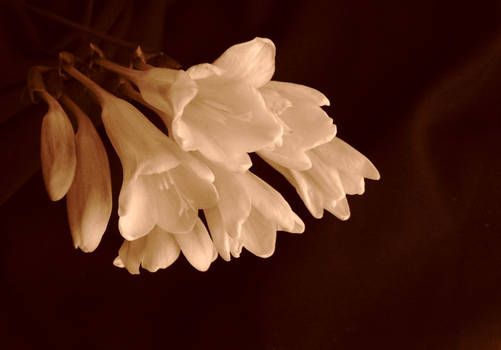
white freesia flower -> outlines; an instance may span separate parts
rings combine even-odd
[[[312,215],[316,218],[322,218],[324,209],[343,220],[349,219],[350,214],[346,194],[362,194],[364,190],[364,178],[376,180],[380,178],[379,172],[369,160],[359,152],[345,142],[336,137],[331,141],[306,152],[312,163],[311,169],[303,171],[287,168],[263,157],[267,162],[284,175],[295,188]]]
[[[75,137],[72,125],[65,112],[57,100],[44,90],[37,90],[38,94],[45,100],[49,108],[42,121],[41,132],[41,159],[42,173],[46,189],[51,200],[55,201],[59,200],[66,195],[73,181],[76,167]]]
[[[210,160],[221,164],[234,171],[243,172],[251,166],[251,161],[247,153],[256,151],[266,146],[281,144],[283,129],[281,124],[267,107],[262,96],[255,85],[269,80],[274,70],[274,45],[270,40],[257,38],[253,46],[235,46],[229,49],[212,64],[202,64],[191,67],[186,72],[163,68],[153,68],[146,71],[132,70],[103,59],[97,60],[98,64],[124,75],[137,85],[144,100],[152,106],[165,113],[170,119],[165,121],[167,125],[171,125],[172,136],[185,151],[193,151],[197,150]],[[267,49],[269,45],[273,50]]]
[[[204,225],[200,219],[197,219],[196,223],[190,232],[182,234],[176,234],[167,232],[156,226],[152,231],[142,238],[132,241],[124,241],[119,251],[119,256],[114,260],[114,265],[120,267],[124,267],[132,274],[139,274],[139,267],[141,266],[151,272],[155,272],[159,269],[168,267],[177,259],[181,251],[193,267],[200,271],[206,271],[210,265],[217,257],[217,252]]]
[[[206,166],[192,156],[180,150],[177,145],[157,128],[131,104],[110,94],[71,66],[64,66],[66,71],[93,91],[101,105],[102,111],[101,115],[106,132],[121,161],[123,169],[123,182],[119,197],[119,228],[123,237],[129,240],[134,240],[146,235],[157,225],[163,230],[173,233],[186,233],[192,231],[198,218],[198,209],[213,206],[217,199],[217,193],[213,184],[213,174]]]
[[[214,243],[220,255],[226,260],[230,261],[230,254],[238,258],[243,247],[260,257],[268,257],[272,255],[275,249],[276,231],[280,230],[295,233],[302,233],[304,229],[304,223],[292,210],[283,197],[269,185],[249,171],[241,174],[231,172],[216,164],[210,165],[216,177],[215,184],[220,196],[217,206],[204,210]]]
[[[86,252],[92,252],[97,248],[106,229],[111,214],[112,206],[111,178],[108,158],[103,144],[94,126],[89,118],[71,99],[63,95],[61,100],[77,119],[78,125],[76,136],[76,155],[77,163],[73,182],[67,194],[67,209],[70,228],[75,248],[79,248]]]

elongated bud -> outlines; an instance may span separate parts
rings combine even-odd
[[[67,195],[67,209],[70,228],[75,248],[79,248],[85,252],[92,252],[97,248],[108,224],[112,208],[111,178],[108,158],[103,144],[89,117],[67,96],[63,95],[62,101],[78,120],[78,130],[76,134],[76,151],[77,163],[73,183]]]
[[[40,96],[48,103],[49,107],[47,114],[43,117],[41,131],[41,161],[43,177],[48,194],[51,200],[56,201],[61,199],[68,191],[73,181],[76,164],[75,141],[74,131],[70,121],[62,108],[55,98],[45,91],[40,91]]]

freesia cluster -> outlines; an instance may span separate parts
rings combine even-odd
[[[301,85],[270,80],[275,72],[275,46],[270,39],[256,38],[250,41],[232,46],[211,64],[205,63],[183,70],[142,65],[140,69],[126,67],[101,57],[94,60],[95,64],[121,75],[127,82],[129,97],[156,112],[165,124],[168,132],[162,132],[131,103],[108,92],[77,69],[68,53],[61,53],[62,69],[92,92],[101,107],[101,118],[107,135],[122,164],[123,179],[118,202],[119,230],[124,239],[114,263],[136,275],[143,268],[153,272],[171,265],[182,253],[195,269],[205,272],[218,255],[228,262],[232,257],[239,257],[243,247],[259,257],[268,257],[274,253],[277,231],[303,233],[305,224],[294,212],[282,195],[250,170],[252,163],[248,153],[255,152],[293,185],[313,216],[321,218],[325,209],[344,221],[350,214],[345,194],[363,194],[364,178],[379,179],[379,173],[368,159],[336,136],[336,127],[321,107],[329,104],[328,99],[317,90]],[[91,121],[70,98],[64,95],[58,100],[79,122],[76,135],[65,111],[56,99],[39,83],[34,90],[48,103],[49,109],[42,122],[41,154],[44,180],[51,200],[59,200],[66,194],[69,222],[75,247],[88,252],[96,249],[106,229],[112,207],[109,165],[105,149]]]

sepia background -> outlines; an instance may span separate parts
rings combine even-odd
[[[496,1],[469,2],[421,0],[403,1],[257,1],[161,1],[28,1],[27,3],[99,31],[167,53],[186,67],[216,59],[228,46],[260,36],[272,39],[277,47],[275,80],[288,81],[315,87],[331,99],[331,107],[325,108],[338,127],[338,135],[372,160],[383,176],[379,182],[367,181],[365,195],[348,197],[353,217],[344,223],[327,213],[322,220],[313,219],[289,184],[257,159],[253,170],[278,189],[307,224],[304,235],[278,234],[276,254],[263,260],[247,252],[228,263],[219,258],[204,274],[193,269],[183,257],[166,270],[133,276],[111,264],[122,241],[117,228],[116,200],[108,230],[94,254],[73,250],[64,201],[53,203],[47,198],[39,166],[40,123],[47,107],[30,103],[24,87],[28,67],[39,64],[56,64],[59,50],[84,52],[90,38],[25,8],[20,1],[4,1],[0,13],[0,163],[0,280],[2,299],[0,306],[0,345],[6,349],[251,349],[255,350],[364,349],[501,349],[501,156],[501,5]],[[121,166],[106,140],[112,165],[114,198],[118,195],[121,178]],[[113,58],[124,63],[131,51],[95,40]]]

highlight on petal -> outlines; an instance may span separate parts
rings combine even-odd
[[[186,151],[192,151],[197,150],[210,160],[217,163],[222,164],[233,171],[242,172],[246,170],[252,165],[247,153],[256,151],[268,145],[281,142],[283,128],[272,113],[267,109],[262,96],[257,90],[249,85],[237,82],[229,82],[216,76],[198,81],[199,92],[195,99],[185,108],[182,116],[173,125],[173,136],[181,147]]]
[[[380,174],[373,164],[363,155],[351,146],[337,137],[330,142],[320,146],[315,149],[315,153],[321,157],[325,163],[349,174],[357,174],[369,179],[376,180],[380,179]]]
[[[230,261],[231,245],[231,237],[227,233],[221,215],[221,211],[216,207],[204,209],[205,218],[206,218],[212,239],[212,240],[217,251],[220,255],[225,261]]]
[[[272,81],[261,88],[260,90],[269,108],[277,110],[278,117],[286,126],[282,145],[271,150],[265,148],[260,151],[264,156],[285,167],[297,170],[308,170],[311,166],[311,161],[305,152],[329,141],[335,137],[336,131],[336,127],[331,119],[319,106],[322,104],[328,104],[328,100],[318,91],[308,87],[296,84],[277,82]],[[280,105],[285,105],[283,100],[291,102],[288,108],[280,107]]]
[[[45,91],[39,91],[40,94],[48,104],[49,108],[42,121],[41,132],[41,161],[43,177],[48,194],[51,200],[56,201],[61,199],[68,191],[73,181],[76,165],[75,137],[73,128],[69,119],[57,100]]]
[[[134,80],[139,89],[141,94],[145,101],[163,112],[173,120],[179,117],[183,113],[184,109],[192,100],[196,95],[198,91],[197,85],[192,79],[188,73],[182,70],[174,70],[166,68],[153,68],[143,72],[140,78]]]
[[[76,135],[76,155],[77,161],[74,179],[73,183],[67,195],[67,209],[70,228],[75,248],[79,248],[85,252],[92,252],[97,248],[106,229],[111,214],[112,206],[111,178],[108,158],[103,144],[92,122],[76,104],[64,95],[62,100],[69,108],[77,118],[78,128]]]
[[[243,176],[232,172],[223,167],[213,163],[209,164],[215,175],[215,180],[214,185],[216,186],[219,196],[219,200],[217,203],[218,210],[221,217],[222,223],[226,233],[232,237],[239,237],[242,225],[248,217],[250,213],[252,205],[251,197],[247,190]]]
[[[145,251],[142,262],[142,267],[151,272],[155,272],[159,269],[163,269],[168,267],[177,260],[180,254],[180,248],[176,241],[171,234],[164,231],[158,227],[155,227],[146,237]]]
[[[190,233],[180,234],[175,234],[173,235],[184,255],[191,265],[200,271],[207,271],[215,256],[216,250],[206,228],[202,221],[198,219],[193,229]]]
[[[249,217],[243,225],[242,234],[239,240],[245,248],[255,255],[262,258],[270,257],[274,253],[276,240],[276,227],[273,222],[263,215],[260,211],[253,208],[249,216]]]
[[[163,133],[155,126],[138,110],[132,105],[124,100],[109,96],[102,105],[102,119],[107,134],[111,142],[121,161],[124,172],[124,181],[132,179],[141,174],[151,174],[164,172],[178,165],[179,161],[174,155],[173,149],[174,145],[168,140],[167,136]]]
[[[183,233],[191,231],[197,220],[197,208],[189,205],[186,200],[184,195],[173,181],[170,175],[166,172],[161,174],[141,175],[135,180],[130,181],[124,184],[119,198],[119,228],[123,237],[129,240],[135,240],[147,234],[157,225],[164,230],[171,233]]]
[[[141,266],[151,272],[155,272],[159,269],[166,268],[176,261],[180,253],[180,248],[171,234],[166,232],[156,226],[154,229],[142,238],[132,241],[124,240],[119,251],[119,255],[112,264],[118,267],[124,267],[132,274],[139,274],[139,267]]]
[[[224,70],[224,75],[229,78],[238,80],[242,80],[255,87],[260,87],[270,81],[275,71],[275,59],[276,49],[274,43],[269,39],[256,37],[255,39],[242,43],[234,45],[227,49],[213,64],[218,67]]]
[[[258,177],[250,172],[243,175],[244,180],[252,199],[252,204],[260,213],[267,220],[276,224],[277,225],[276,229],[293,233],[300,233],[304,232],[304,223],[292,210],[287,202],[282,196],[281,194],[268,184]]]

